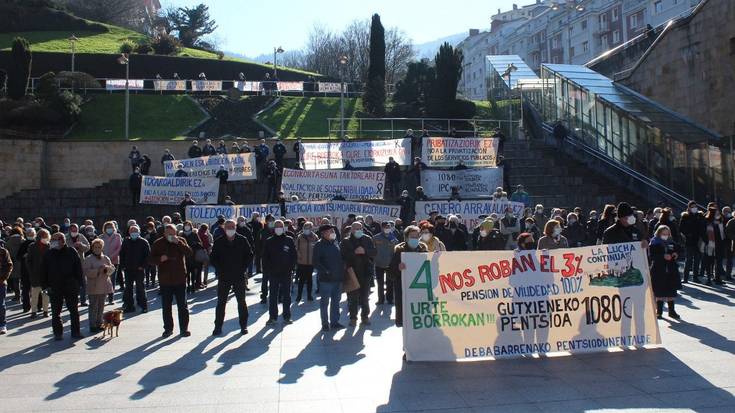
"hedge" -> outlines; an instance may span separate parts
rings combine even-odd
[[[263,80],[266,73],[272,71],[270,67],[244,62],[186,57],[132,54],[130,60],[130,79],[154,79],[157,74],[166,79],[170,79],[173,73],[177,73],[181,79],[197,79],[200,72],[204,72],[209,80],[236,80],[241,71],[247,80]],[[97,54],[77,53],[75,59],[75,70],[88,73],[97,78],[125,78],[125,68],[117,62],[119,55],[113,54]],[[57,72],[70,69],[71,55],[67,53],[34,52],[31,77],[39,77],[49,71]],[[308,81],[309,75],[282,68],[278,68],[278,74],[279,80],[288,81]],[[10,51],[0,51],[0,69],[6,69],[10,63]],[[317,78],[318,81],[326,78]]]

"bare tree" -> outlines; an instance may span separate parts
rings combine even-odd
[[[386,53],[386,74],[385,81],[390,84],[394,84],[404,77],[409,63],[414,60],[415,54],[412,42],[406,36],[404,32],[395,27],[386,31],[385,35]]]

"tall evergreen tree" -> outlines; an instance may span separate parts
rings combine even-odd
[[[375,116],[385,116],[385,88],[384,84],[385,80],[385,31],[378,14],[373,14],[372,19],[370,33],[370,43],[368,77],[365,93],[363,97],[363,103],[367,112]]]
[[[449,109],[455,104],[458,86],[463,70],[462,64],[463,60],[462,50],[453,48],[449,43],[445,42],[440,48],[435,58],[435,81],[432,90],[432,102],[430,111],[434,115],[439,115],[446,116],[448,113],[443,109]]]
[[[30,46],[26,39],[21,37],[17,37],[13,40],[11,52],[11,60],[7,74],[7,91],[10,98],[15,100],[19,100],[25,96],[29,80],[31,68],[31,63],[32,59]]]

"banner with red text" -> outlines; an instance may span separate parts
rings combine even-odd
[[[407,361],[439,361],[472,360],[605,351],[612,349],[651,346],[661,343],[656,317],[646,254],[639,242],[547,251],[508,251],[403,253],[402,258],[405,268],[402,272],[403,300],[403,338]]]
[[[427,166],[434,167],[453,167],[457,165],[461,159],[467,167],[495,167],[499,140],[492,138],[473,138],[469,137],[461,138],[435,137],[431,137],[422,139],[422,160]]]

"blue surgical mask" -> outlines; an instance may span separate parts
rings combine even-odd
[[[357,238],[361,238],[364,234],[363,230],[355,230],[354,233],[354,237]]]
[[[138,239],[140,235],[140,233],[138,232],[131,232],[130,234],[130,238],[134,240]]]
[[[271,221],[267,223],[269,229],[270,228],[274,228],[274,223],[275,225],[274,221]]]
[[[412,249],[416,249],[418,247],[419,243],[419,239],[415,238],[408,238],[407,241],[408,246]]]
[[[311,235],[312,231],[308,229],[304,229],[303,232],[303,234],[307,236]]]
[[[106,233],[109,235],[112,235],[114,233],[114,229],[110,228],[106,229]]]

